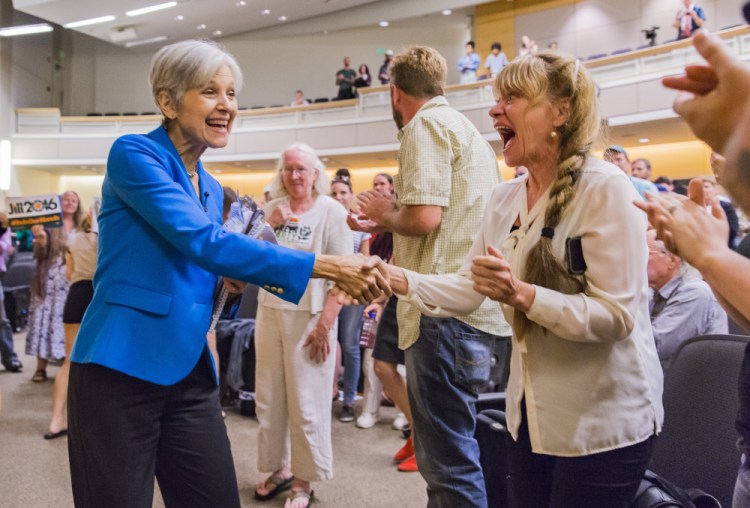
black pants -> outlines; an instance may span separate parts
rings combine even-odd
[[[183,380],[172,386],[157,385],[96,364],[71,363],[68,399],[69,415],[69,454],[75,507],[93,507],[151,508],[153,500],[155,475],[167,507],[240,507],[239,496],[230,445],[221,413],[216,386],[205,356],[207,349],[192,372]]]
[[[580,457],[559,457],[532,453],[530,443],[525,406],[522,402],[522,421],[519,429],[517,442],[507,433],[508,467],[508,506],[514,508],[629,508],[647,467],[652,452],[655,435],[643,442],[622,448]]]

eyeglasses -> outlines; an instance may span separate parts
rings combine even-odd
[[[286,167],[282,170],[288,175],[292,175],[295,173],[299,174],[299,175],[303,176],[308,173],[309,169],[302,167],[293,168],[295,167]]]

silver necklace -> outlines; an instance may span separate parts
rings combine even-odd
[[[196,176],[197,172],[197,168],[191,171],[186,169],[188,175],[191,179]]]

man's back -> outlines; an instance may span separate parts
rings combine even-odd
[[[401,204],[407,206],[429,205],[442,207],[441,224],[431,233],[424,236],[405,236],[394,233],[394,259],[399,266],[422,273],[440,274],[458,271],[478,231],[483,211],[493,188],[498,181],[497,159],[489,144],[466,117],[450,107],[444,97],[438,96],[428,101],[400,132],[399,171],[395,178],[395,186]],[[468,316],[457,318],[481,330],[498,335],[506,335],[509,331],[502,328],[496,304],[488,300],[481,308]],[[420,313],[415,307],[405,303],[399,305],[400,347],[405,348],[417,339]]]

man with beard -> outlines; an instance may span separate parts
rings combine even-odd
[[[399,130],[399,171],[395,178],[396,199],[369,190],[359,196],[364,229],[393,231],[395,264],[420,273],[454,273],[459,269],[472,244],[474,234],[479,228],[484,208],[498,179],[497,159],[489,144],[466,117],[451,107],[443,95],[447,72],[446,60],[430,47],[415,46],[394,58],[391,70],[391,100],[394,120]],[[488,299],[477,311],[459,318],[434,318],[422,315],[417,308],[403,301],[398,302],[399,347],[405,351],[408,395],[414,421],[414,445],[419,471],[428,483],[429,506],[462,506],[487,507],[487,502],[477,443],[473,436],[476,422],[474,408],[477,392],[489,378],[488,368],[496,341],[507,340],[511,333],[496,304]]]

